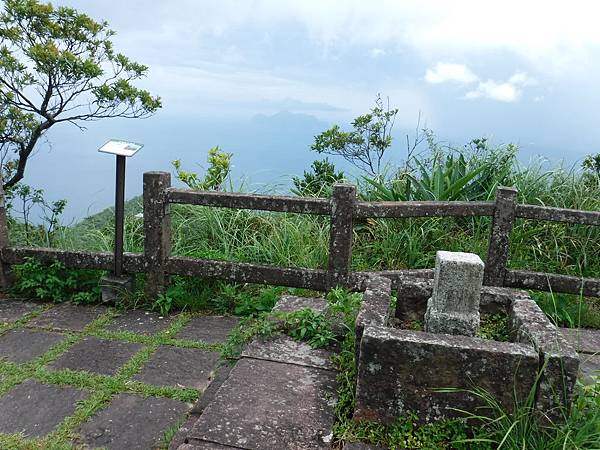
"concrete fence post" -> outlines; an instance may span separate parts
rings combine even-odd
[[[145,294],[147,298],[153,300],[165,292],[168,282],[168,276],[165,269],[165,263],[171,252],[170,231],[170,219],[169,206],[167,199],[166,191],[171,185],[171,177],[169,172],[145,172],[143,176],[143,210],[144,232],[144,253],[146,268]]]
[[[333,186],[333,193],[331,201],[332,206],[329,245],[329,255],[327,279],[327,286],[329,289],[339,286],[349,287],[349,281],[352,251],[353,231],[353,214],[356,201],[356,189],[354,185],[340,183]]]
[[[507,187],[498,187],[496,191],[496,196],[495,207],[490,237],[484,275],[484,285],[493,286],[503,286],[508,265],[510,240],[515,218],[517,189]]]
[[[6,208],[6,201],[2,178],[0,175],[0,252],[10,245],[9,239],[8,222]],[[11,287],[14,281],[14,276],[10,265],[5,263],[1,254],[0,257],[0,289],[6,289]]]

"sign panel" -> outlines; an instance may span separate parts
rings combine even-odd
[[[136,154],[144,145],[131,142],[120,140],[108,140],[98,151],[100,152],[112,154],[121,156],[130,157]]]

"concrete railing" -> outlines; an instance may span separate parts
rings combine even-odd
[[[339,285],[355,290],[363,290],[365,281],[370,275],[379,275],[391,279],[393,289],[399,287],[405,278],[433,278],[433,269],[399,270],[372,272],[352,272],[351,265],[354,220],[367,218],[454,217],[489,216],[493,218],[484,277],[484,285],[531,289],[596,296],[600,296],[600,279],[508,269],[510,235],[516,218],[546,220],[573,224],[600,225],[600,212],[575,210],[516,204],[516,189],[501,187],[497,189],[495,202],[447,202],[439,201],[417,202],[364,202],[356,200],[356,187],[348,184],[335,184],[331,199],[309,198],[184,190],[171,187],[170,173],[164,172],[146,172],[144,176],[143,198],[144,206],[144,254],[124,253],[124,268],[128,273],[146,272],[146,294],[153,298],[166,290],[169,274],[221,279],[235,282],[265,284],[323,290]],[[283,267],[247,263],[190,258],[170,255],[170,204],[186,204],[225,208],[246,209],[329,216],[330,224],[329,256],[327,270]],[[34,257],[47,262],[57,260],[69,267],[111,270],[113,262],[113,254],[102,252],[67,251],[54,249],[9,247],[4,205],[0,202],[0,281],[4,286],[10,281],[10,265],[21,263],[27,257]]]

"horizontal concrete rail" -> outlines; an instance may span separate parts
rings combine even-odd
[[[584,278],[573,276],[536,272],[517,270],[508,270],[504,282],[504,286],[516,288],[537,290],[575,294],[581,294],[585,296],[591,296],[600,297],[600,279],[592,278]]]
[[[1,257],[2,261],[8,264],[21,264],[28,258],[32,257],[46,264],[50,264],[56,261],[63,263],[66,267],[73,268],[105,270],[112,270],[114,266],[114,257],[112,252],[98,252],[74,251],[45,248],[8,247],[1,250]],[[138,273],[145,272],[144,255],[136,253],[124,253],[124,268],[127,272],[134,273]]]
[[[171,188],[167,190],[167,199],[170,203],[206,206],[239,209],[247,209],[271,211],[290,213],[321,215],[329,215],[331,211],[330,201],[325,199],[315,198],[292,197],[237,193],[231,193],[187,190]]]
[[[494,202],[464,202],[456,201],[448,202],[436,201],[418,202],[411,201],[407,202],[357,202],[354,214],[354,218],[394,218],[417,217],[431,217],[450,216],[459,217],[490,216],[494,215]]]
[[[587,211],[531,205],[520,204],[516,206],[516,217],[522,218],[560,222],[574,224],[593,225],[600,226],[600,212],[596,211]]]
[[[273,266],[237,262],[199,259],[184,257],[169,257],[165,263],[166,273],[179,275],[221,279],[239,283],[251,283],[312,289],[322,291],[326,290],[326,271],[321,270],[298,268],[285,268]]]

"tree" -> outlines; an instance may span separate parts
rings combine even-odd
[[[353,131],[342,131],[337,124],[315,137],[315,142],[310,148],[318,153],[341,156],[356,167],[367,172],[372,175],[380,174],[382,159],[386,150],[391,146],[392,140],[391,132],[398,109],[389,109],[389,100],[386,106],[379,94],[375,101],[375,105],[368,114],[357,117],[352,123]]]
[[[295,194],[300,196],[319,197],[330,197],[332,192],[332,184],[343,181],[345,176],[343,171],[337,172],[334,164],[329,162],[326,157],[323,161],[315,160],[311,165],[311,171],[304,171],[303,178],[293,177],[294,188],[290,190]]]
[[[72,8],[57,7],[34,0],[4,0],[4,10],[0,16],[0,159],[5,190],[10,188],[23,179],[28,160],[40,140],[52,126],[62,122],[74,124],[83,130],[86,122],[113,117],[140,118],[149,116],[161,107],[160,98],[152,96],[149,92],[135,87],[132,82],[145,76],[148,68],[114,51],[111,38],[115,33],[108,28],[107,22],[98,22]]]

